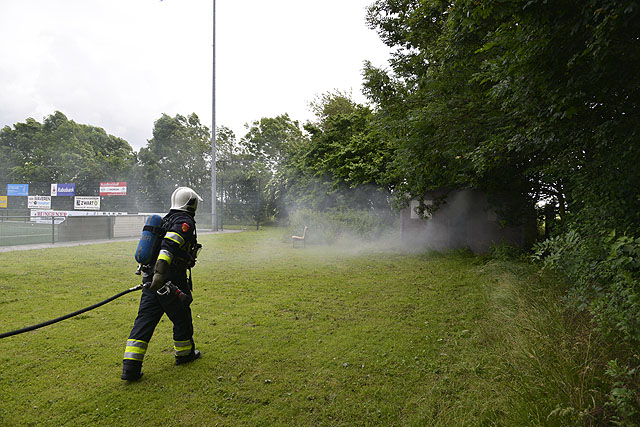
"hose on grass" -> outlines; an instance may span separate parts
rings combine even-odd
[[[60,317],[34,325],[0,334],[0,339],[23,333],[56,323],[94,309],[110,302],[124,295],[137,290],[142,289],[143,285],[141,284],[130,288],[100,302]]]

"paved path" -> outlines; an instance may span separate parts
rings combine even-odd
[[[64,247],[97,244],[118,242],[127,241],[135,241],[139,240],[139,237],[128,237],[124,238],[105,239],[88,241],[78,241],[64,242],[50,243],[30,244],[10,246],[0,246],[0,253],[5,252],[39,249],[55,248]],[[243,230],[237,230],[213,231],[198,231],[198,235],[231,233],[240,232]]]

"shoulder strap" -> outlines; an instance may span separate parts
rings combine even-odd
[[[166,233],[166,229],[162,226],[156,226],[146,225],[144,226],[143,227],[143,231],[149,231],[155,234],[158,234],[163,235]]]

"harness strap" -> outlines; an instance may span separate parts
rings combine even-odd
[[[166,230],[162,226],[158,226],[144,225],[143,227],[143,231],[149,231],[155,234],[157,233],[161,235],[162,235],[166,234]]]

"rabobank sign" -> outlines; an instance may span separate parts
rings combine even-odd
[[[61,184],[60,183],[56,184],[51,184],[51,196],[75,196],[75,183],[65,183]]]

